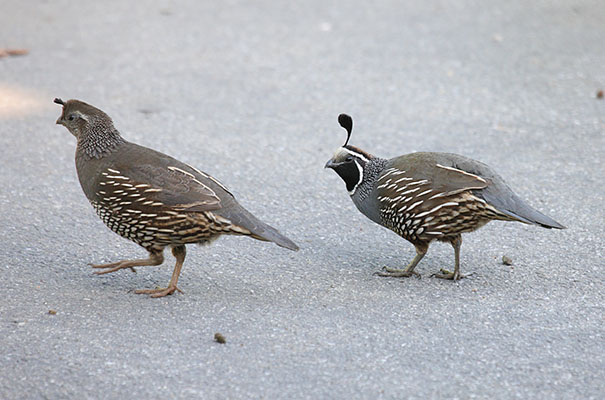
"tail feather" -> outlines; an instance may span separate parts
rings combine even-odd
[[[295,251],[299,250],[299,247],[292,241],[283,235],[274,228],[261,221],[237,203],[233,202],[230,206],[217,211],[216,212],[228,219],[234,224],[243,228],[251,232],[251,236],[256,239],[273,242],[279,246]]]
[[[514,212],[507,210],[498,210],[505,214],[521,222],[529,224],[538,225],[548,229],[566,229],[566,227],[562,225],[553,219],[528,206],[523,211],[523,213]]]
[[[261,228],[252,234],[253,237],[260,240],[270,241],[276,244],[281,247],[287,248],[287,249],[295,251],[299,250],[299,247],[291,240],[282,234],[274,228],[266,224],[264,224]]]
[[[533,208],[515,194],[510,189],[506,192],[507,196],[494,196],[487,190],[483,190],[483,198],[500,212],[516,220],[529,224],[538,225],[550,229],[565,229],[566,227],[551,218]]]

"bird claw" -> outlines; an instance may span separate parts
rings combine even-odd
[[[104,269],[101,271],[95,271],[94,273],[97,275],[101,275],[114,272],[124,268],[129,268],[133,273],[137,272],[135,268],[131,266],[127,266],[123,265],[125,263],[123,262],[114,262],[116,263],[102,264],[98,264],[88,263],[89,266],[96,269]]]
[[[181,293],[185,293],[182,290],[175,286],[170,286],[166,288],[148,289],[141,289],[135,290],[136,295],[137,294],[148,294],[153,298],[157,298],[162,297],[173,294],[176,290],[177,291]]]
[[[382,271],[378,271],[374,272],[374,275],[384,277],[409,277],[414,276],[420,279],[421,275],[415,271],[409,271],[402,269],[390,268],[386,266],[382,267]]]
[[[87,265],[92,267],[93,268],[112,268],[122,263],[120,262],[113,262],[115,263],[101,264],[88,263]]]
[[[459,272],[460,271],[455,271],[453,272],[442,268],[441,270],[440,268],[440,273],[435,273],[431,275],[431,277],[435,277],[441,279],[451,280],[456,281],[461,279],[466,278],[474,274],[474,272],[464,275]]]

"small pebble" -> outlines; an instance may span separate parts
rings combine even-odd
[[[513,260],[510,258],[504,255],[503,257],[502,255],[502,263],[505,265],[511,265],[513,264]]]
[[[596,94],[596,98],[599,99],[603,99],[604,97],[604,91],[602,90],[598,90]]]
[[[217,333],[214,334],[214,340],[219,343],[224,344],[226,343],[226,339],[222,334],[217,332]]]
[[[53,309],[50,309],[48,312],[48,314],[52,315],[56,315],[57,313],[57,311]]]

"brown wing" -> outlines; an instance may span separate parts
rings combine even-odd
[[[439,178],[433,181],[435,190],[444,192],[447,195],[457,194],[463,191],[474,189],[483,189],[488,185],[486,180],[477,175],[452,167],[445,166],[440,164],[436,164],[436,168],[441,171]]]
[[[488,186],[488,182],[480,176],[459,169],[452,166],[440,164],[440,160],[435,158],[433,153],[414,153],[390,160],[386,167],[377,180],[376,191],[381,210],[400,216],[411,223],[413,218],[418,218],[435,212],[444,207],[455,207],[459,205],[459,194],[466,191],[479,190]]]
[[[418,188],[417,192],[422,188],[426,190],[431,189],[431,196],[441,195],[439,197],[450,196],[464,191],[482,189],[488,186],[487,180],[475,174],[450,166],[433,156],[434,153],[413,153],[390,160],[390,161],[378,180],[378,186],[379,192],[390,192],[390,197],[396,192],[404,192]]]
[[[103,189],[105,198],[116,195],[133,204],[163,206],[180,211],[199,212],[217,210],[221,208],[221,200],[213,189],[202,180],[208,179],[175,166],[158,166],[147,164],[129,165],[125,170],[121,171],[119,166],[110,167],[101,173],[102,178],[99,184]]]

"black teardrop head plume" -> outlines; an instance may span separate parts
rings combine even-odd
[[[345,128],[348,134],[347,139],[343,147],[347,145],[349,141],[351,135],[353,124],[352,118],[348,115],[343,113],[338,116],[338,121],[341,127]]]
[[[62,105],[66,105],[65,104],[63,100],[59,98],[55,98],[54,101],[54,103]]]

